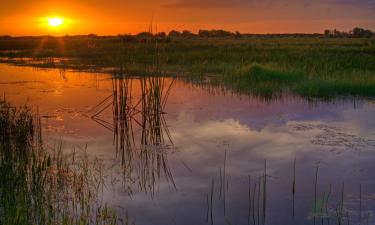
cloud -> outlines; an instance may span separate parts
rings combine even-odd
[[[272,4],[278,4],[279,1],[269,0],[260,1],[250,0],[207,0],[203,1],[199,0],[179,0],[177,1],[171,2],[163,4],[162,3],[162,7],[171,8],[193,8],[202,9],[223,8],[237,8],[246,6],[247,7],[257,7],[255,8],[264,7],[268,7]]]
[[[367,26],[374,23],[368,21],[375,19],[375,0],[266,0],[262,1],[256,0],[166,0],[161,3],[161,8],[167,10],[182,10],[193,13],[190,20],[201,21],[208,21],[212,23],[242,23],[266,21],[273,21],[274,26],[278,27],[277,23],[284,21],[288,21],[292,23],[299,21],[310,21],[311,24],[307,24],[307,27],[320,22],[326,26],[334,26],[343,27],[342,23],[346,25],[344,29],[348,29],[355,24],[355,26]]]
[[[162,7],[171,8],[185,8],[206,9],[229,8],[253,8],[257,9],[262,8],[290,7],[320,7],[327,6],[336,7],[344,5],[354,7],[366,9],[375,7],[375,0],[264,0],[262,1],[254,0],[194,0],[177,0],[162,4]]]

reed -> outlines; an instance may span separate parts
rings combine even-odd
[[[214,203],[214,193],[215,181],[213,178],[211,182],[210,197],[210,221],[211,225],[215,224],[214,223],[213,211]]]
[[[112,95],[106,98],[100,102],[87,113],[92,114],[91,118],[96,122],[112,132],[116,152],[121,161],[124,179],[125,183],[133,183],[134,179],[138,181],[138,187],[153,196],[155,193],[155,187],[163,175],[175,190],[176,188],[173,177],[168,165],[167,151],[173,148],[173,141],[165,117],[166,114],[165,109],[174,81],[168,82],[160,70],[159,49],[159,45],[157,40],[150,37],[147,39],[143,49],[144,53],[152,56],[150,60],[144,61],[144,69],[148,75],[132,77],[129,71],[127,63],[123,59],[131,60],[127,56],[129,49],[125,48],[125,43],[121,41],[121,46],[118,54],[120,60],[116,61],[118,70],[112,80]],[[107,110],[112,110],[113,118],[113,122],[103,119],[101,114]],[[140,92],[136,94],[131,86],[139,84]],[[134,131],[140,129],[140,135],[135,135]]]
[[[316,168],[315,174],[314,187],[314,208],[313,215],[314,225],[316,224],[316,220],[317,208],[317,192],[318,180],[319,164],[318,164]]]
[[[337,217],[338,223],[339,225],[343,224],[344,214],[344,193],[345,185],[343,181],[341,189],[341,199],[337,209],[336,210]],[[349,218],[348,219],[349,221]]]
[[[292,216],[294,220],[295,214],[295,202],[296,186],[296,158],[295,156],[293,163],[293,170],[292,187]]]
[[[121,224],[114,210],[98,201],[100,193],[100,174],[92,173],[96,168],[91,166],[85,154],[78,159],[74,153],[71,158],[63,154],[61,143],[50,151],[46,150],[41,140],[41,127],[39,118],[35,118],[27,106],[17,108],[12,106],[4,100],[0,104],[0,223],[9,225],[28,224]]]
[[[362,184],[360,184],[359,189],[359,224],[361,225],[362,223]]]
[[[256,178],[254,183],[252,186],[251,181],[251,177],[249,177],[248,199],[249,203],[248,212],[248,224],[259,225],[261,224],[264,225],[266,224],[266,217],[267,203],[266,205],[267,199],[267,185],[265,180],[266,170],[263,176],[260,176]]]

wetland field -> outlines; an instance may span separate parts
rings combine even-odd
[[[300,225],[330,224],[374,225],[375,219],[375,38],[275,37],[258,36],[250,37],[203,38],[168,37],[144,33],[137,36],[82,36],[0,37],[0,224],[8,225],[29,224],[73,224],[196,225],[200,224],[219,225]]]

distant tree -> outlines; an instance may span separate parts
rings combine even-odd
[[[210,37],[210,32],[207,30],[199,30],[198,35],[200,37]]]
[[[333,32],[333,36],[336,37],[340,37],[341,36],[341,32],[336,29],[334,29]]]
[[[187,38],[191,38],[197,36],[195,34],[188,30],[184,30],[181,35],[182,37]]]
[[[171,37],[177,37],[181,36],[181,32],[174,30],[173,30],[169,32],[168,36]]]
[[[165,32],[160,32],[158,33],[154,36],[161,38],[165,38],[167,36]]]
[[[125,34],[121,35],[117,35],[118,39],[119,38],[124,42],[135,42],[136,40],[136,39],[133,35],[129,34]]]
[[[153,39],[154,37],[154,35],[150,32],[143,32],[139,33],[134,36],[135,38],[135,40],[136,42],[145,43],[149,40]]]
[[[153,37],[154,35],[152,33],[148,32],[143,32],[136,34],[136,36],[142,38]]]
[[[242,36],[243,35],[239,32],[237,30],[234,34],[234,36],[238,38]]]
[[[331,35],[331,31],[329,29],[325,29],[327,30],[324,30],[324,36],[329,37]]]
[[[222,30],[214,30],[212,31],[214,35],[214,36],[219,37],[229,37],[234,35],[233,33],[228,31]]]
[[[374,35],[372,31],[370,30],[364,29],[362,28],[356,27],[352,30],[351,34],[352,32],[353,37],[364,38],[368,38],[373,36]]]
[[[236,35],[231,32],[223,30],[199,30],[198,35],[201,37],[227,37],[234,36]]]
[[[336,29],[332,30],[326,29],[324,32],[324,36],[327,37],[343,38],[346,37],[358,37],[362,36],[363,30],[364,29],[359,28],[355,28],[355,29],[349,32],[340,31]]]
[[[96,38],[99,36],[96,34],[91,33],[87,35],[87,37],[92,38]]]

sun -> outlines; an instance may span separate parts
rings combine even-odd
[[[70,30],[75,23],[76,25],[76,20],[73,19],[64,15],[64,16],[60,14],[49,14],[51,15],[46,15],[38,18],[37,20],[41,29],[48,30],[48,32],[52,32],[55,34],[61,34]]]
[[[54,27],[59,27],[63,25],[64,23],[64,19],[58,17],[55,17],[51,18],[47,18],[48,24],[49,26]]]

